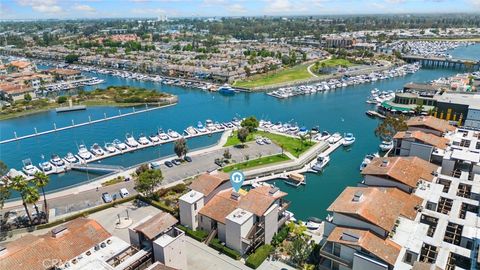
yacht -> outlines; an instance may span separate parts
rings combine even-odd
[[[218,92],[221,94],[226,95],[234,95],[236,92],[236,90],[227,84],[224,84],[224,85],[218,88]]]
[[[392,147],[394,146],[392,141],[382,141],[383,142],[379,145],[379,149],[380,147],[381,151],[386,152],[394,148]]]
[[[361,171],[366,167],[367,167],[370,162],[371,164],[371,162],[375,157],[379,157],[379,154],[377,153],[373,154],[367,154],[364,158],[360,166],[360,171]]]
[[[36,174],[34,173],[40,172],[40,170],[32,164],[31,160],[29,159],[23,161],[23,165],[24,165],[22,169],[28,176],[32,176]]]
[[[72,153],[71,152],[67,153],[67,154],[64,159],[71,164],[74,164],[79,162],[78,158]]]
[[[160,140],[158,136],[154,134],[152,134],[149,136],[149,140],[153,142],[154,143],[158,143]]]
[[[168,135],[164,132],[161,130],[160,129],[158,136],[161,140],[165,141],[170,139]]]
[[[173,130],[169,129],[167,132],[168,136],[174,139],[179,138],[180,136],[180,134]]]
[[[215,131],[215,127],[213,121],[209,119],[208,118],[205,122],[205,126],[207,129],[207,130],[211,131]]]
[[[39,166],[41,170],[41,171],[46,172],[52,171],[53,167],[51,163],[47,161],[46,161],[39,163]]]
[[[327,141],[331,144],[335,144],[336,143],[342,139],[342,135],[341,137],[340,133],[337,132],[335,133],[330,137],[329,137]]]
[[[141,135],[138,140],[138,142],[142,145],[147,145],[151,142],[147,139],[147,137],[142,134]]]
[[[90,160],[92,157],[92,153],[90,153],[87,149],[85,145],[79,145],[78,149],[78,153],[79,157],[85,160]]]
[[[127,134],[126,137],[125,143],[130,147],[136,148],[139,145],[137,141],[129,134]]]
[[[327,154],[326,156],[321,154],[317,157],[317,161],[316,163],[312,168],[313,171],[315,172],[319,172],[323,171],[324,167],[329,163],[330,159],[330,158]]]
[[[307,220],[306,227],[310,230],[315,230],[319,229],[320,226],[322,221],[320,219],[313,217],[309,217]]]
[[[115,139],[112,144],[113,144],[113,146],[117,149],[121,151],[127,150],[127,145],[119,140],[117,139]]]
[[[64,159],[63,161],[58,155],[54,154],[51,157],[50,162],[54,165],[58,167],[61,167],[65,165]]]
[[[103,156],[105,153],[103,149],[96,143],[94,143],[90,149],[91,152],[96,156]]]
[[[204,133],[208,131],[207,130],[201,122],[199,121],[197,124],[197,129],[200,133]]]
[[[112,143],[105,143],[104,148],[108,153],[112,153],[116,152],[116,149],[114,144]]]
[[[344,137],[343,146],[348,146],[352,145],[355,141],[355,138],[352,133],[346,133]]]
[[[219,130],[223,130],[226,128],[218,122],[214,122],[216,123],[214,125],[215,129]]]
[[[194,135],[198,134],[198,131],[192,126],[190,126],[185,129],[185,133],[189,135]]]
[[[331,137],[330,133],[327,131],[323,131],[318,135],[317,136],[317,140],[321,140],[325,141]]]

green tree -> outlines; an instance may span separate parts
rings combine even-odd
[[[2,209],[6,200],[10,197],[11,193],[10,191],[10,187],[6,184],[2,184],[4,185],[0,185],[0,209]]]
[[[70,64],[78,61],[79,57],[78,55],[74,54],[69,54],[65,56],[65,62]]]
[[[406,120],[405,116],[401,115],[398,117],[388,116],[384,119],[382,123],[379,124],[375,130],[375,135],[379,137],[383,140],[385,140],[390,141],[397,132],[402,131],[406,131],[407,129]]]
[[[30,102],[32,100],[32,96],[28,93],[24,94],[24,100],[28,102]]]
[[[418,104],[414,109],[415,114],[419,115],[423,112],[424,108],[423,104]]]
[[[224,154],[223,152],[223,157],[228,160],[229,159],[233,156],[231,154],[229,150],[230,149],[225,149]]]
[[[37,188],[40,188],[42,192],[44,203],[44,210],[48,221],[48,211],[49,211],[45,193],[44,187],[47,186],[50,180],[48,176],[43,172],[38,172],[34,174],[33,182]]]
[[[183,157],[187,154],[188,150],[187,143],[185,138],[179,138],[179,139],[175,141],[174,146],[174,151],[179,158]]]
[[[303,233],[294,236],[292,241],[287,247],[287,251],[290,256],[290,260],[295,264],[300,267],[304,265],[312,252],[314,250],[315,244],[311,237]]]
[[[6,164],[4,162],[0,160],[0,176],[3,176],[7,174],[8,172],[8,168]]]
[[[243,145],[247,140],[249,134],[249,130],[246,128],[243,127],[239,129],[237,133],[237,137],[240,141],[242,144]]]
[[[59,96],[57,99],[57,103],[60,104],[62,104],[66,102],[67,101],[67,97],[65,96]]]
[[[259,121],[257,120],[255,116],[251,116],[245,119],[241,122],[241,126],[248,129],[249,132],[252,133],[256,131],[259,125]]]
[[[155,188],[159,185],[160,185],[163,179],[163,176],[161,170],[157,170],[149,169],[139,174],[135,180],[135,189],[141,194],[146,197],[150,197],[151,198],[154,194]]]
[[[10,184],[12,189],[20,193],[23,205],[26,213],[29,220],[30,224],[32,224],[32,219],[29,211],[27,205],[25,196],[28,186],[27,181],[23,176],[19,175],[12,178]]]

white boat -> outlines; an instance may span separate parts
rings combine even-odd
[[[108,153],[112,153],[116,152],[116,148],[113,143],[105,143],[104,147],[105,149]]]
[[[51,156],[50,162],[54,165],[58,167],[61,167],[65,165],[65,161],[61,159],[58,155],[55,154]]]
[[[317,135],[317,140],[321,140],[325,141],[331,137],[330,133],[326,131],[322,131],[321,134]]]
[[[185,133],[187,133],[189,135],[194,135],[198,134],[198,131],[192,126],[190,126],[185,129]]]
[[[394,146],[392,141],[382,141],[383,142],[379,145],[379,149],[380,147],[381,151],[386,152],[394,148],[392,147]]]
[[[115,139],[112,144],[113,144],[113,146],[117,149],[121,151],[123,151],[127,149],[127,145],[123,142],[119,141],[121,140]]]
[[[201,122],[199,121],[197,124],[197,129],[200,133],[204,133],[208,131],[207,130]]]
[[[294,222],[296,222],[297,221],[295,217],[294,218],[294,213],[287,210],[285,210],[284,213],[289,216],[289,221]]]
[[[174,139],[179,138],[180,136],[180,134],[173,130],[169,129],[167,132],[168,136]]]
[[[211,131],[215,131],[216,129],[212,120],[208,119],[205,122],[205,126],[207,130]]]
[[[341,137],[340,133],[337,132],[335,133],[331,136],[329,137],[327,141],[331,144],[335,144],[336,143],[342,139],[342,135]]]
[[[125,143],[130,147],[136,148],[139,145],[137,141],[129,134],[127,134],[126,137]]]
[[[321,225],[321,220],[317,218],[311,217],[307,219],[306,227],[310,230],[317,230]]]
[[[316,163],[311,169],[315,172],[321,172],[329,162],[330,160],[330,158],[327,154],[326,156],[321,154],[317,157],[317,161]]]
[[[105,153],[103,149],[96,143],[94,143],[90,149],[91,152],[96,156],[103,156]]]
[[[92,154],[87,149],[85,145],[79,145],[78,149],[78,153],[79,157],[85,160],[89,160],[93,157]]]
[[[161,140],[165,141],[170,139],[168,135],[162,131],[160,131],[158,135],[158,136]]]
[[[67,154],[64,159],[71,164],[74,164],[79,162],[78,158],[72,153],[71,152],[67,153]]]
[[[215,129],[220,130],[222,130],[226,128],[221,124],[218,122],[217,121],[214,125]]]
[[[151,142],[147,139],[147,137],[142,134],[139,138],[138,141],[141,145],[147,145]]]
[[[377,153],[373,154],[367,154],[364,158],[360,166],[360,171],[361,171],[370,164],[372,160],[376,157],[379,157],[379,154]]]
[[[36,174],[34,173],[40,172],[40,170],[32,164],[31,160],[29,159],[25,159],[27,160],[23,160],[23,166],[22,170],[29,176],[32,176]]]
[[[152,134],[149,136],[149,140],[154,143],[158,143],[160,140],[158,136],[154,134]]]
[[[42,170],[40,171],[47,172],[52,171],[53,167],[51,163],[47,161],[46,161],[39,163],[39,168]]]
[[[355,141],[355,138],[352,133],[346,133],[344,137],[343,146],[348,146],[352,145]]]

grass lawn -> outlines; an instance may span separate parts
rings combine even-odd
[[[328,60],[320,61],[320,63],[324,63],[326,67],[335,67],[339,66],[348,67],[355,65],[349,61],[345,59],[326,59]]]
[[[236,170],[241,170],[252,169],[252,168],[280,162],[290,160],[288,156],[280,154],[277,155],[264,157],[262,157],[257,159],[249,160],[244,162],[231,165],[227,166],[222,169],[222,171],[227,172],[227,173]]]
[[[278,72],[274,73],[267,74],[255,76],[245,80],[235,82],[233,86],[249,88],[265,86],[277,84],[286,82],[309,79],[313,76],[307,71],[307,65],[302,64],[290,68],[284,69]]]
[[[283,145],[285,151],[289,152],[296,157],[298,157],[312,146],[315,144],[307,140],[303,144],[300,139],[282,135],[278,134],[270,133],[262,131],[257,131],[248,135],[247,141],[253,141],[255,138],[255,136],[260,136],[269,138],[271,141],[280,146]],[[224,147],[241,144],[237,137],[237,132],[235,131],[228,139],[224,146]]]

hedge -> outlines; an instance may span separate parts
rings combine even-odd
[[[222,244],[218,238],[213,238],[209,245],[209,246],[222,253],[236,260],[238,260],[241,258],[241,254],[238,252],[234,250],[223,245]]]
[[[174,209],[173,208],[166,205],[162,202],[156,201],[153,200],[142,196],[138,196],[138,199],[159,209],[169,213],[175,216],[178,216],[178,212]]]
[[[249,267],[255,269],[259,267],[268,256],[272,250],[272,246],[267,244],[263,244],[265,245],[260,246],[257,250],[248,257],[245,264]]]
[[[185,234],[191,237],[200,242],[203,242],[208,237],[208,233],[206,231],[200,230],[193,230],[182,225],[177,225],[178,228],[186,232],[185,233]]]

